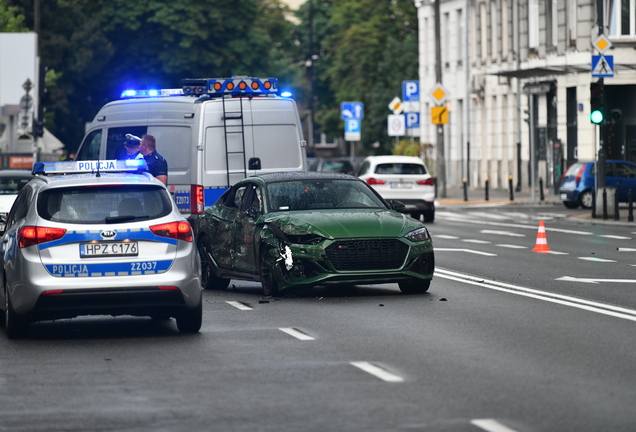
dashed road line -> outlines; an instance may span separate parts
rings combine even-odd
[[[630,237],[614,235],[598,235],[598,237],[608,238],[610,239],[627,240],[631,240],[632,238]]]
[[[481,230],[480,232],[484,234],[490,234],[507,236],[516,237],[526,237],[526,235],[507,231],[486,230]]]
[[[492,242],[483,240],[475,239],[464,239],[461,241],[469,243],[482,244],[489,244]]]
[[[479,251],[468,249],[448,248],[434,248],[435,252],[447,251],[456,252],[463,252],[470,253],[487,256],[497,256],[497,254],[490,253]]]
[[[237,301],[226,301],[226,303],[240,310],[244,310],[245,311],[250,310],[254,310],[250,307],[249,307],[242,303]]]
[[[397,375],[391,373],[383,369],[368,362],[363,361],[361,362],[350,362],[350,364],[380,379],[387,382],[402,382],[405,380],[403,378]]]
[[[488,432],[517,432],[516,430],[508,427],[497,421],[493,419],[476,419],[471,421],[471,424],[480,428]]]
[[[605,259],[594,257],[578,257],[578,259],[595,262],[618,262],[615,260]]]
[[[496,244],[495,246],[508,248],[515,249],[526,249],[529,247],[525,246],[510,244]]]
[[[459,237],[450,235],[433,235],[434,238],[447,239],[459,239]]]
[[[315,340],[314,338],[296,329],[292,328],[279,328],[279,330],[300,340],[306,341]]]

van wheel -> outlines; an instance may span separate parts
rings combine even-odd
[[[178,330],[182,333],[194,333],[199,332],[202,324],[202,298],[197,307],[191,310],[181,313],[176,317],[176,321]]]
[[[435,218],[435,213],[434,211],[424,212],[424,222],[427,223],[433,223]]]
[[[24,337],[28,334],[29,326],[29,322],[15,313],[10,298],[8,290],[5,287],[5,328],[6,334],[9,339],[15,339]]]
[[[204,289],[214,289],[221,290],[229,287],[230,279],[220,278],[215,275],[210,264],[208,256],[211,250],[211,241],[206,235],[202,235],[198,240],[197,245],[201,260],[201,284]]]

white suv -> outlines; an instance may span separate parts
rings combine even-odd
[[[435,197],[435,188],[434,181],[423,161],[419,157],[389,155],[385,156],[370,156],[365,159],[359,169],[357,175],[376,190],[385,200],[392,199],[404,202],[406,210],[413,218],[418,219],[423,215],[425,222],[433,222],[435,215],[434,201]]]

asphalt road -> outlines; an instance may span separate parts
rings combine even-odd
[[[619,282],[578,282],[556,279],[563,276],[591,278],[634,279],[635,252],[617,250],[631,243],[608,236],[636,237],[636,229],[613,227],[582,227],[544,214],[549,248],[564,254],[532,253],[538,230],[508,225],[537,225],[536,211],[525,209],[511,219],[507,209],[465,209],[441,212],[431,227],[439,270],[427,294],[406,296],[394,285],[319,288],[273,299],[262,299],[258,284],[232,283],[227,291],[205,291],[204,325],[199,335],[180,335],[174,322],[141,318],[82,318],[34,324],[30,338],[12,342],[0,337],[0,431],[328,431],[496,431],[501,432],[634,430],[636,393],[634,333],[636,315],[632,284]],[[579,231],[591,230],[591,234],[570,234],[552,229]],[[581,257],[600,258],[607,261],[592,261]]]

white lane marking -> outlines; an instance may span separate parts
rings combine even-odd
[[[587,283],[629,283],[636,283],[636,279],[608,279],[586,278],[579,278],[567,276],[562,277],[555,280],[564,281],[578,282]]]
[[[484,288],[536,299],[581,309],[596,313],[632,321],[636,321],[636,310],[619,307],[568,296],[541,291],[505,283],[472,276],[442,269],[436,267],[434,276],[478,286]]]
[[[620,247],[616,249],[620,252],[636,252],[636,248],[620,248]]]
[[[228,304],[240,310],[253,310],[253,309],[237,301],[226,301]]]
[[[488,241],[481,240],[475,239],[465,239],[461,241],[465,242],[479,244],[489,244],[492,242]]]
[[[598,235],[598,237],[608,238],[612,239],[627,240],[631,240],[632,238],[630,237],[614,235]]]
[[[518,432],[514,429],[512,429],[492,419],[476,419],[471,421],[471,425],[472,424],[488,432]]]
[[[393,374],[368,362],[350,362],[350,364],[374,376],[387,382],[402,382],[405,380],[401,377]]]
[[[526,229],[537,230],[539,226],[533,225],[525,225],[508,223],[498,222],[491,222],[479,220],[470,219],[458,216],[457,214],[450,212],[441,212],[437,211],[438,216],[443,216],[445,220],[453,221],[457,222],[478,224],[485,225],[493,225],[499,227],[508,227]],[[593,233],[589,232],[569,230],[545,227],[546,231],[558,232],[571,234],[584,235],[593,235]]]
[[[450,235],[434,235],[432,236],[436,238],[447,239],[459,239],[459,237]]]
[[[470,253],[482,255],[487,256],[497,256],[497,254],[495,254],[484,252],[468,249],[445,248],[434,248],[435,253],[436,252],[441,251],[453,251]]]
[[[490,234],[507,236],[516,237],[526,237],[526,235],[524,234],[520,234],[507,231],[486,230],[482,230],[479,232],[486,234]]]
[[[496,246],[508,248],[517,249],[527,249],[527,246],[516,245],[510,244],[496,244]]]
[[[578,259],[595,262],[618,262],[614,260],[605,259],[594,257],[578,257]]]
[[[307,341],[311,340],[315,340],[314,338],[293,328],[280,328],[278,329],[300,340]]]
[[[569,253],[554,251],[550,251],[546,253],[549,253],[547,254],[563,255],[568,255]]]
[[[498,215],[490,213],[482,212],[467,212],[472,216],[481,217],[496,220],[506,220],[510,218],[507,216]]]

